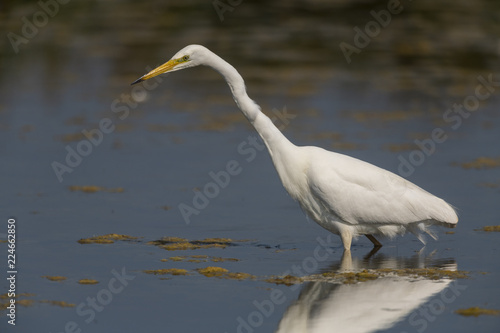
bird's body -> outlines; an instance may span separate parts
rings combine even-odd
[[[285,188],[292,198],[297,201],[308,216],[324,228],[340,236],[345,250],[350,250],[352,239],[360,235],[365,235],[377,246],[381,245],[372,235],[379,235],[391,237],[408,232],[413,232],[422,242],[421,233],[426,232],[434,237],[427,228],[435,223],[453,228],[459,220],[453,208],[443,200],[431,194],[412,183],[393,173],[358,159],[312,146],[296,146],[285,137],[254,101],[248,97],[243,79],[234,67],[201,45],[190,45],[180,51],[166,63],[135,81],[136,83],[164,73],[198,65],[210,66],[223,76],[231,89],[235,102],[259,134],[267,147],[274,165]]]

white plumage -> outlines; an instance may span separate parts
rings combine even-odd
[[[190,45],[181,50],[167,62],[138,79],[133,84],[146,80],[160,74],[200,65],[210,66],[223,76],[231,89],[235,102],[262,138],[268,149],[275,167],[284,186],[292,198],[298,202],[306,214],[324,228],[340,236],[345,250],[349,250],[354,236],[365,235],[377,246],[381,244],[372,236],[377,235],[392,237],[409,231],[413,233],[422,241],[421,233],[426,232],[434,238],[436,237],[427,228],[435,223],[453,228],[459,220],[453,208],[443,200],[433,195],[395,174],[358,159],[312,146],[296,146],[289,141],[260,109],[258,105],[248,97],[243,79],[234,67],[206,48],[199,45]]]

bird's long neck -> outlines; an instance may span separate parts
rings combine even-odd
[[[280,131],[273,123],[272,120],[263,113],[260,108],[247,94],[244,80],[234,67],[216,55],[212,53],[213,60],[209,65],[221,74],[225,79],[231,90],[234,99],[239,108],[259,134],[265,143],[272,157],[278,151],[280,146],[294,146]]]

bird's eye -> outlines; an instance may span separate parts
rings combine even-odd
[[[187,55],[186,55],[182,57],[183,62],[184,61],[188,61],[189,60],[189,56]]]

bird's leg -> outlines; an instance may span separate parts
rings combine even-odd
[[[347,271],[351,271],[353,270],[352,265],[352,260],[351,251],[349,250],[345,250],[342,255],[341,262],[340,266],[339,271],[343,272]]]
[[[437,234],[436,236],[433,232],[429,231],[431,230],[426,229],[425,231],[424,229],[425,233],[426,233],[436,241],[438,240]]]
[[[374,246],[372,249],[363,259],[367,261],[373,256],[380,250],[381,246]]]
[[[382,245],[374,236],[370,234],[366,234],[365,236],[373,243],[375,248],[381,247]]]
[[[341,239],[344,247],[344,251],[350,251],[352,240],[352,234],[347,230],[341,230],[340,233]]]

